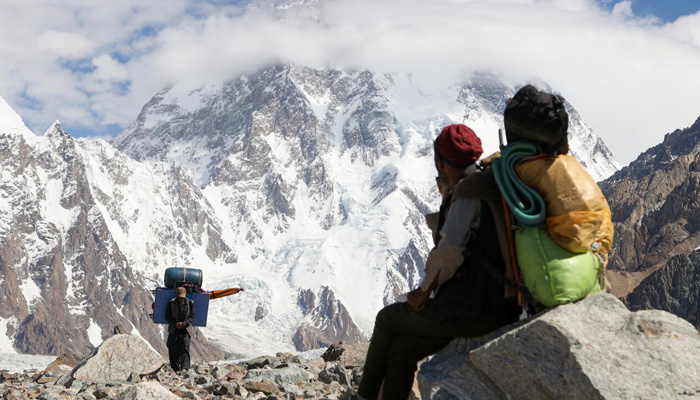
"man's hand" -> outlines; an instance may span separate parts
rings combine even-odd
[[[415,312],[418,312],[425,308],[425,304],[430,297],[431,292],[436,288],[438,283],[439,273],[433,280],[427,291],[424,291],[419,287],[415,289],[407,294],[407,302]]]
[[[425,308],[425,304],[430,296],[430,291],[423,291],[419,288],[415,289],[407,294],[407,302],[415,312],[418,312]]]
[[[183,322],[177,322],[176,324],[176,328],[179,329],[183,329],[184,327],[184,326]]]
[[[490,167],[493,161],[494,160],[499,159],[501,158],[501,154],[500,152],[496,152],[481,160],[481,166],[485,168]]]

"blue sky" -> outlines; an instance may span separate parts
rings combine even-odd
[[[636,0],[632,3],[632,7],[635,13],[641,16],[654,16],[665,22],[674,22],[678,17],[697,13],[700,9],[700,0]]]
[[[420,74],[437,82],[458,79],[475,70],[489,70],[516,78],[537,76],[562,93],[577,109],[623,164],[662,140],[665,133],[691,125],[700,114],[700,0],[296,0],[304,6],[275,8],[285,0],[123,0],[116,2],[109,0],[34,0],[30,2],[0,2],[0,96],[10,104],[36,134],[42,134],[56,118],[72,136],[114,136],[135,120],[142,106],[168,83],[179,82],[195,88],[205,82],[219,82],[275,63],[292,62],[317,68],[367,68],[379,72]],[[651,97],[676,99],[658,103],[640,100]],[[627,132],[634,132],[634,140],[630,141]]]

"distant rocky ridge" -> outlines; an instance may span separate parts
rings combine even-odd
[[[608,269],[635,272],[653,271],[663,265],[674,255],[688,254],[700,246],[700,118],[690,127],[667,134],[663,142],[642,153],[637,159],[604,181],[600,185],[611,207],[615,233]]]

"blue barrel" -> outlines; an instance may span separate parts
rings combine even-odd
[[[194,284],[198,287],[202,287],[203,275],[201,269],[186,268],[172,267],[166,269],[164,276],[164,281],[165,287],[170,288],[174,288],[176,282],[185,282]]]

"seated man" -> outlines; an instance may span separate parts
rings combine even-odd
[[[481,141],[466,125],[451,125],[444,128],[434,143],[438,185],[443,196],[437,228],[434,235],[435,246],[428,256],[425,277],[420,287],[408,293],[406,302],[389,305],[378,313],[357,397],[361,399],[376,399],[383,384],[383,399],[407,399],[410,393],[418,361],[444,348],[454,337],[474,337],[483,335],[519,319],[520,306],[504,297],[504,280],[497,277],[505,275],[505,265],[494,221],[494,212],[500,212],[480,197],[481,190],[499,194],[495,181],[480,170],[475,163],[482,154]],[[434,290],[435,298],[430,297]]]

